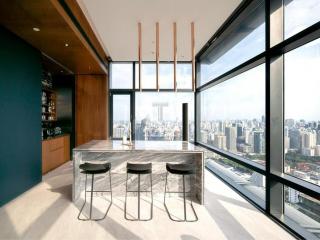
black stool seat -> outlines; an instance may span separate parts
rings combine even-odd
[[[152,170],[152,163],[127,163],[127,173],[134,174],[151,174]]]
[[[79,168],[82,169],[81,173],[88,174],[99,174],[108,172],[111,168],[111,163],[105,163],[101,164],[89,163],[87,162],[83,164],[80,164]]]
[[[166,163],[166,167],[167,171],[173,174],[186,175],[196,174],[195,173],[195,165],[193,164],[188,164],[182,163],[176,164]]]

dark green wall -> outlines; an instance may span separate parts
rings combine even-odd
[[[15,35],[0,26],[0,206],[11,200],[41,181],[42,176],[41,169],[41,71],[41,53]]]

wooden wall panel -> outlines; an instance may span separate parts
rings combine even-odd
[[[70,136],[66,134],[66,135],[59,136],[52,139],[43,140],[42,143],[42,173],[43,175],[48,172],[56,168],[61,165],[70,160]]]
[[[76,146],[83,144],[91,140],[107,139],[108,134],[107,99],[108,94],[107,89],[107,75],[77,75],[76,78],[76,91],[75,89],[76,101],[75,111],[76,117]]]
[[[95,52],[60,3],[65,1],[49,0],[38,0],[34,1],[26,0],[4,1],[0,1],[0,24],[26,41],[39,50],[52,58],[68,69],[77,74],[105,74],[107,71],[105,64],[102,63]],[[39,32],[33,31],[33,27],[40,28]],[[85,30],[89,32],[89,27],[87,24]],[[95,40],[95,47],[99,45]],[[64,47],[67,42],[69,47]],[[97,51],[102,52],[101,47]],[[79,11],[76,16],[80,17]],[[102,61],[106,62],[104,56]]]

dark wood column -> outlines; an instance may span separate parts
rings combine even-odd
[[[108,103],[107,105],[108,98],[107,75],[76,75],[75,93],[76,101],[75,107],[76,123],[76,146],[80,145],[87,142],[91,140],[100,140],[107,139],[108,133]]]

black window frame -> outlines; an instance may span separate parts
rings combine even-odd
[[[116,63],[128,63],[132,64],[133,71],[132,72],[133,76],[132,77],[133,84],[131,85],[134,87],[127,89],[113,89],[109,88],[109,98],[108,96],[109,104],[109,117],[110,115],[109,122],[109,126],[110,132],[109,130],[110,135],[109,138],[113,140],[119,140],[118,138],[114,138],[113,135],[113,95],[120,95],[118,94],[126,95],[130,95],[131,104],[130,109],[131,115],[132,137],[132,139],[135,139],[135,93],[140,91],[135,85],[136,82],[135,65],[139,63],[136,61],[112,61],[108,63],[109,74],[110,72],[110,65]],[[156,89],[142,89],[141,92],[174,92],[176,91],[173,89],[161,89],[160,87],[159,91],[155,88]],[[177,89],[176,92],[192,92],[194,91],[190,88],[191,89]],[[177,64],[184,63],[190,63],[191,65],[191,61],[177,61]],[[158,63],[166,63],[173,64],[173,61],[161,61]],[[142,65],[144,63],[157,63],[154,61],[142,61]],[[109,76],[108,83],[110,87],[110,85],[112,80]]]
[[[208,169],[216,175],[277,223],[296,236],[303,238],[310,236],[307,231],[288,220],[284,213],[284,186],[290,187],[319,200],[320,198],[320,186],[302,180],[285,173],[283,168],[284,160],[284,153],[283,149],[284,145],[283,137],[284,125],[284,103],[283,99],[284,95],[284,54],[308,43],[316,39],[320,38],[320,22],[314,24],[284,40],[284,20],[283,16],[284,12],[284,4],[282,0],[265,0],[265,51],[202,85],[195,84],[197,87],[195,93],[195,141],[194,143],[261,174],[266,177],[266,204],[265,209],[255,202],[234,185],[215,173],[212,169]],[[260,165],[224,150],[198,142],[198,136],[200,128],[199,117],[200,102],[199,98],[201,92],[221,82],[226,81],[263,63],[265,63],[265,75],[266,87],[265,102],[266,106],[265,110],[266,124],[265,134],[266,164],[265,169]],[[196,57],[196,83],[199,81],[199,64],[201,55],[205,53],[215,41],[233,24],[238,24],[239,15],[245,12],[251,4],[254,4],[260,0],[244,0],[238,7],[198,53]],[[272,120],[272,127],[277,119],[278,128],[270,128]],[[271,15],[276,10],[281,13]]]

